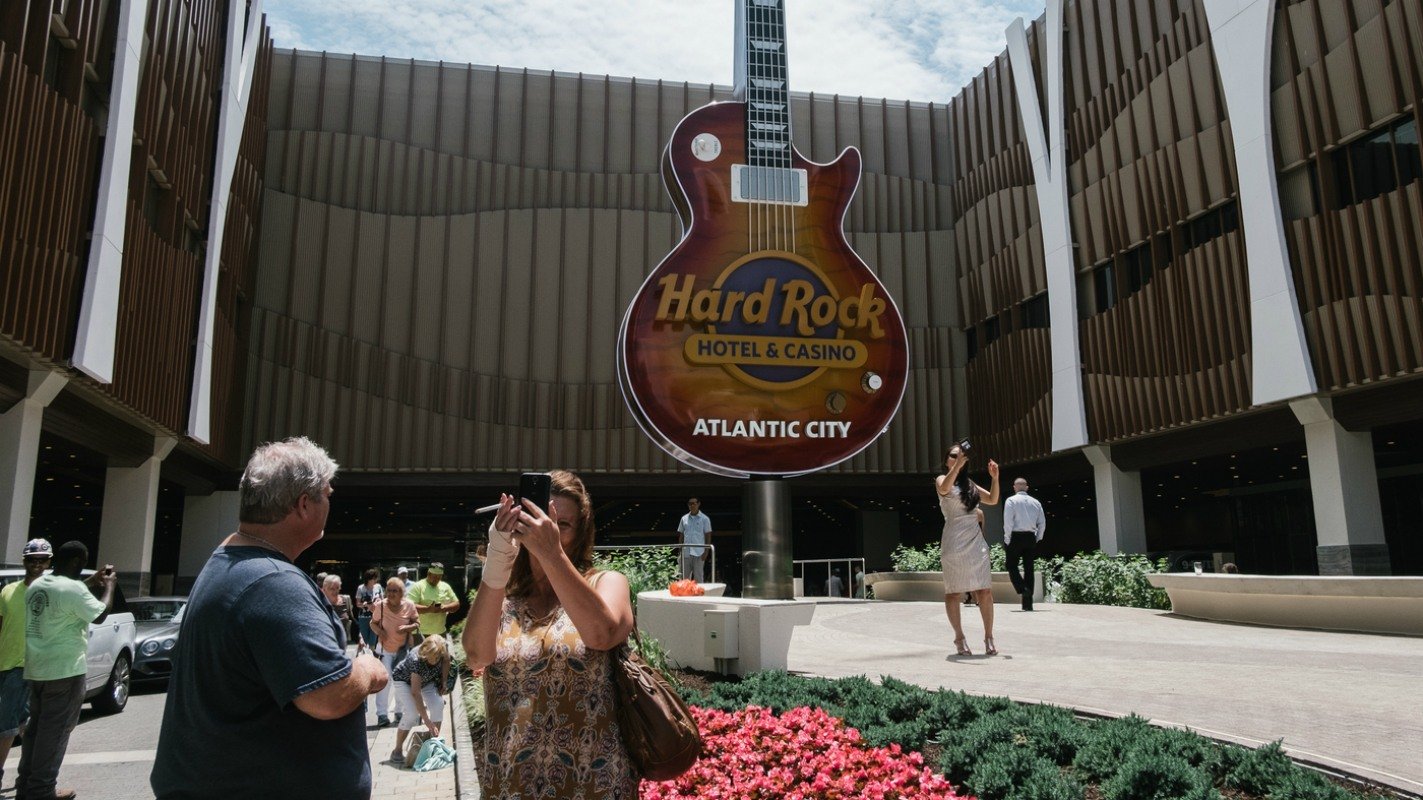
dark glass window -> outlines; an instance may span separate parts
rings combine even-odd
[[[1182,238],[1183,250],[1189,250],[1198,247],[1224,235],[1236,231],[1239,225],[1238,210],[1235,201],[1230,202],[1206,213],[1186,224]]]
[[[150,175],[146,177],[143,204],[144,217],[151,229],[155,231],[161,230],[161,217],[164,191]]]
[[[1399,186],[1407,186],[1423,177],[1423,153],[1420,149],[1416,120],[1408,119],[1394,130],[1395,153],[1399,175]]]
[[[1393,190],[1398,186],[1392,155],[1393,147],[1391,131],[1384,131],[1354,143],[1347,147],[1353,181],[1353,199],[1355,203],[1374,198]]]
[[[1115,271],[1113,263],[1109,261],[1104,263],[1094,270],[1093,276],[1097,313],[1104,312],[1114,307],[1117,301],[1117,292],[1115,280]]]
[[[1025,301],[1022,305],[1022,327],[1026,329],[1041,328],[1048,328],[1050,324],[1049,317],[1049,307],[1046,293],[1044,293]]]
[[[1150,280],[1153,270],[1150,244],[1146,242],[1123,255],[1122,260],[1123,268],[1126,274],[1129,293],[1134,293],[1141,290]]]
[[[1414,182],[1423,177],[1416,123],[1412,118],[1406,118],[1399,123],[1337,149],[1329,155],[1334,181],[1334,201],[1339,209],[1372,199]]]
[[[985,346],[994,342],[1000,337],[1000,325],[998,317],[994,316],[985,321],[984,326],[984,342]]]
[[[64,82],[66,78],[66,62],[69,58],[69,51],[63,47],[59,40],[49,36],[44,65],[44,79],[51,89],[62,94],[64,90]]]
[[[1169,266],[1173,255],[1172,241],[1170,232],[1163,232],[1154,237],[1152,249],[1153,261],[1153,272],[1160,272]]]
[[[967,359],[972,360],[977,355],[977,330],[971,327],[966,330],[967,354]]]

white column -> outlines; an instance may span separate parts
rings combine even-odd
[[[1146,541],[1143,502],[1140,473],[1136,471],[1123,471],[1112,461],[1110,448],[1103,446],[1084,447],[1083,453],[1093,465],[1095,482],[1094,488],[1099,528],[1099,548],[1109,555],[1125,553],[1146,553]]]
[[[1245,239],[1251,315],[1252,403],[1259,405],[1315,393],[1316,383],[1295,292],[1278,193],[1269,86],[1272,48],[1271,36],[1276,0],[1204,0],[1233,140],[1239,187],[1239,210]]]
[[[136,595],[148,594],[151,576],[149,570],[152,558],[161,464],[177,442],[174,437],[156,437],[151,456],[136,467],[109,467],[106,472],[97,563],[115,565],[123,589]]]
[[[1291,401],[1290,407],[1304,428],[1316,531],[1318,566],[1320,575],[1387,575],[1392,573],[1385,536],[1371,433],[1348,431],[1335,420],[1330,398],[1309,397]]]
[[[1048,290],[1052,384],[1052,412],[1051,445],[1053,452],[1084,446],[1088,441],[1083,392],[1078,328],[1075,258],[1072,247],[1066,168],[1063,72],[1063,0],[1048,0],[1044,28],[1047,115],[1042,114],[1022,17],[1015,20],[1006,31],[1015,92],[1022,119],[1035,180]]]
[[[216,314],[216,297],[231,186],[241,143],[252,79],[261,44],[261,0],[253,0],[249,10],[246,0],[230,0],[227,39],[221,96],[203,280],[200,298],[194,370],[192,378],[188,436],[203,444],[210,442],[213,343]],[[245,14],[248,23],[245,33],[239,25]]]
[[[68,382],[68,378],[62,373],[35,370],[29,373],[25,397],[0,416],[0,519],[5,523],[5,536],[0,563],[19,563],[22,547],[29,537],[32,504],[43,412]]]
[[[73,366],[101,383],[112,381],[128,195],[143,40],[148,4],[147,0],[121,0],[114,66],[93,230],[72,362]]]
[[[182,532],[175,589],[178,593],[186,593],[207,562],[211,554],[226,536],[237,530],[239,519],[239,493],[235,491],[218,491],[206,496],[189,495],[185,499]]]

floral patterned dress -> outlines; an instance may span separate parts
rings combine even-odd
[[[541,618],[533,618],[523,598],[506,599],[496,637],[497,657],[484,671],[487,721],[479,771],[482,795],[489,798],[557,798],[565,800],[635,800],[639,782],[624,748],[617,723],[609,653],[588,649],[561,604]]]

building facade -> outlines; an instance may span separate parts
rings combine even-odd
[[[174,7],[156,2],[6,5],[0,50],[5,105],[29,113],[0,115],[0,256],[6,263],[0,321],[0,457],[12,474],[5,559],[32,533],[81,539],[145,583],[182,588],[235,521],[235,474],[254,443],[301,433],[323,443],[343,465],[327,537],[309,556],[339,570],[460,557],[482,528],[471,515],[526,469],[572,467],[588,478],[608,541],[651,541],[674,530],[685,496],[699,494],[723,539],[717,562],[735,572],[741,485],[686,469],[643,437],[619,396],[613,362],[618,325],[632,294],[681,234],[658,164],[673,127],[690,110],[731,96],[719,86],[271,49],[258,9],[241,2]],[[1090,548],[1236,561],[1244,571],[1423,574],[1423,238],[1418,99],[1423,80],[1423,9],[1405,0],[1159,0],[1133,4],[1053,0],[1040,20],[1008,29],[1008,48],[947,105],[800,93],[792,98],[794,144],[816,162],[858,146],[866,169],[845,223],[851,242],[897,300],[909,331],[910,379],[900,415],[876,443],[848,463],[793,481],[796,558],[864,555],[879,567],[895,542],[932,539],[940,526],[929,483],[950,440],[972,435],[976,452],[1028,477],[1049,509],[1049,543],[1060,553]]]

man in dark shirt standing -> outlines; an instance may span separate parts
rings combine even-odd
[[[348,658],[344,629],[314,583],[291,561],[323,536],[336,463],[312,441],[299,437],[258,447],[249,461],[239,486],[239,530],[224,540],[200,573],[190,595],[176,652],[151,783],[159,800],[226,797],[299,798],[369,798],[371,783],[363,708],[364,699],[384,687],[389,677],[380,662],[369,654]]]

